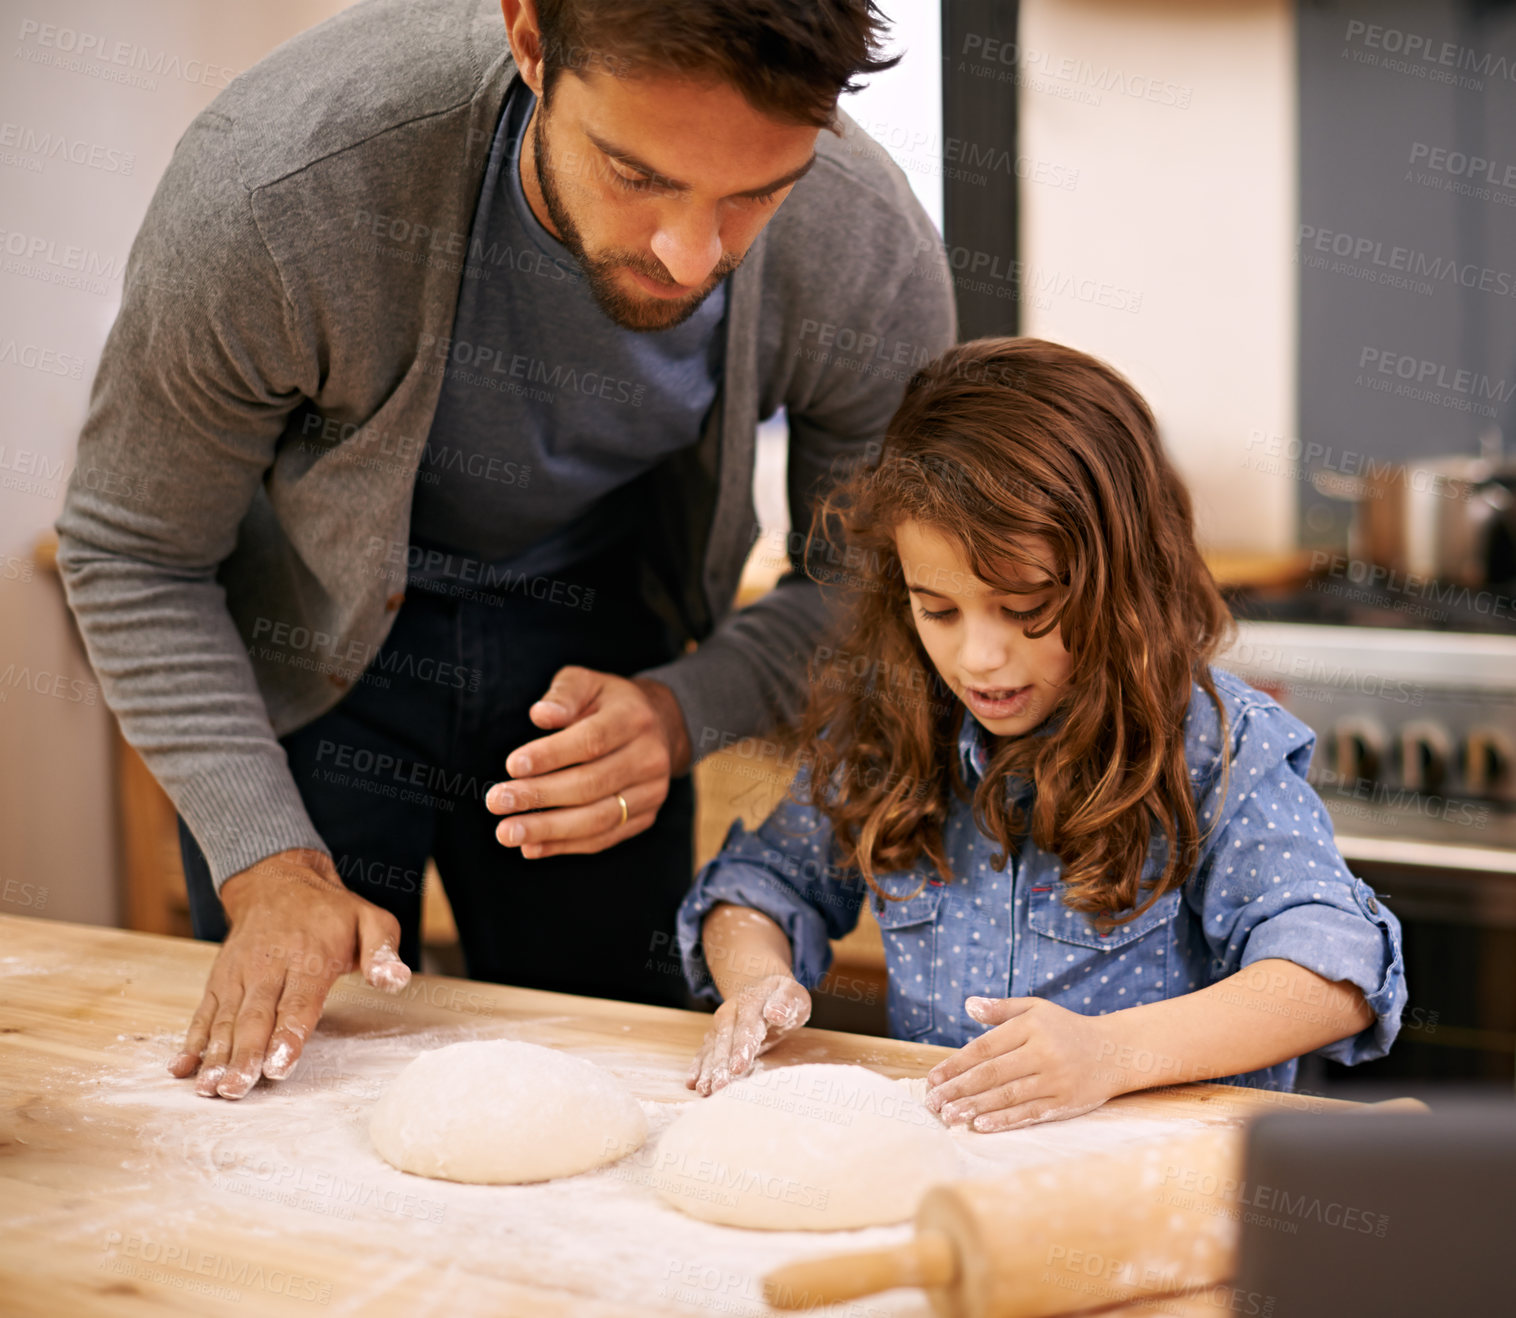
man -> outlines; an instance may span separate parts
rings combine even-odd
[[[434,856],[457,918],[470,976],[641,1000],[678,1002],[678,977],[648,966],[690,879],[691,763],[702,752],[795,712],[824,605],[800,564],[764,601],[727,616],[754,529],[750,490],[756,420],[787,408],[792,521],[805,528],[819,484],[878,439],[909,372],[952,341],[952,313],[933,232],[901,176],[834,106],[853,76],[878,69],[879,16],[861,0],[438,0],[367,0],[282,47],[221,94],[181,139],[136,242],[81,439],[81,465],[148,475],[153,498],[132,503],[73,484],[57,528],[68,595],[113,710],[176,806],[197,934],[225,940],[173,1071],[207,1096],[240,1097],[259,1079],[288,1076],[336,975],[357,967],[376,987],[401,988],[418,956],[421,868]]]

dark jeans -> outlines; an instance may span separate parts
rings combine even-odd
[[[694,798],[690,777],[676,778],[652,828],[599,854],[526,859],[493,836],[500,820],[482,802],[489,785],[505,778],[504,759],[519,745],[546,734],[528,720],[527,709],[544,694],[556,669],[570,663],[626,676],[672,657],[664,628],[640,599],[636,556],[618,549],[548,578],[513,579],[483,600],[428,592],[412,581],[387,642],[366,673],[335,708],[281,740],[300,793],[348,888],[397,916],[402,930],[400,955],[412,968],[419,967],[422,874],[433,857],[455,917],[469,977],[512,985],[675,1006],[688,1000],[672,954],[676,910],[692,879]],[[227,922],[203,855],[181,819],[179,830],[195,936],[224,939]],[[477,593],[476,583],[451,582],[464,592]]]

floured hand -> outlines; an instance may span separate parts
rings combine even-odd
[[[968,997],[964,1009],[972,1019],[991,1028],[930,1070],[926,1106],[939,1114],[946,1124],[967,1123],[976,1131],[989,1132],[1076,1116],[1100,1106],[1115,1094],[1098,1063],[1108,1021],[1079,1014],[1037,997],[996,999]]]
[[[789,974],[772,974],[745,987],[718,1007],[709,1030],[686,1078],[686,1086],[706,1096],[749,1071],[756,1057],[805,1024],[811,1013],[811,997],[805,988]]]
[[[373,988],[395,993],[407,984],[411,972],[395,951],[401,932],[395,916],[348,891],[326,853],[296,848],[273,855],[228,878],[219,892],[231,927],[213,965],[203,999],[193,1017],[182,1048],[168,1068],[178,1078],[195,1077],[197,1094],[238,1100],[263,1077],[276,1081],[288,1077],[320,1015],[328,992],[339,975],[357,968]]]

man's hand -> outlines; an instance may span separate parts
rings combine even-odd
[[[528,715],[539,728],[560,730],[518,748],[507,758],[506,769],[515,781],[496,784],[485,798],[489,811],[508,816],[496,829],[497,839],[505,846],[519,846],[525,858],[601,851],[648,828],[668,794],[670,777],[687,772],[692,758],[691,745],[676,698],[668,688],[647,678],[630,679],[573,666],[558,670],[545,696],[531,707]],[[626,801],[626,819],[617,797]]]
[[[686,1086],[707,1096],[748,1071],[756,1057],[805,1024],[813,1008],[808,991],[790,975],[786,973],[769,976],[748,986],[721,1004],[686,1077]]]
[[[997,1131],[1076,1116],[1100,1106],[1116,1093],[1099,1066],[1106,1021],[1077,1013],[1037,997],[997,999],[969,997],[964,1007],[973,1020],[994,1027],[928,1072],[927,1106],[940,1114],[946,1123],[967,1122],[977,1131]]]
[[[202,1002],[192,1018],[183,1048],[168,1069],[182,1079],[198,1071],[197,1092],[207,1097],[241,1098],[263,1075],[274,1081],[289,1075],[319,1018],[328,990],[339,975],[358,968],[372,987],[395,992],[407,983],[411,974],[395,952],[401,930],[394,916],[346,889],[327,854],[299,848],[278,853],[228,878],[219,891],[231,928],[213,966]]]

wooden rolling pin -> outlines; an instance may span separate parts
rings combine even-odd
[[[1045,1318],[1120,1303],[1189,1294],[1205,1312],[1204,1293],[1233,1276],[1245,1131],[1240,1127],[1213,1127],[1196,1133],[1105,1154],[1036,1166],[1001,1179],[961,1181],[929,1189],[916,1212],[916,1238],[899,1249],[864,1252],[783,1266],[765,1278],[765,1299],[776,1308],[801,1310],[903,1286],[925,1287],[935,1312],[943,1318]],[[1396,1099],[1356,1111],[1426,1110],[1416,1099]]]

